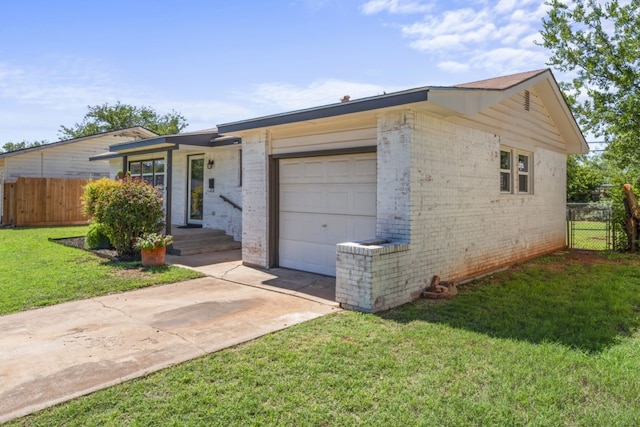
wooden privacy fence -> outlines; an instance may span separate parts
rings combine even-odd
[[[91,180],[85,179],[47,178],[21,178],[14,182],[5,182],[3,189],[2,225],[25,226],[44,226],[84,224],[88,222],[82,214],[82,210],[80,198],[83,192],[83,187]]]

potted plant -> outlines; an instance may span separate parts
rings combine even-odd
[[[135,245],[136,249],[140,250],[142,263],[143,267],[164,265],[166,253],[166,246],[172,244],[174,236],[157,233],[147,233],[137,238]]]

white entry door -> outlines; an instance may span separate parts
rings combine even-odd
[[[376,153],[371,153],[287,159],[280,159],[280,190],[278,255],[280,266],[332,276],[336,276],[336,244],[341,243],[375,238],[376,224]]]
[[[204,177],[204,155],[188,156],[188,189],[187,196],[188,224],[202,224],[203,220]]]

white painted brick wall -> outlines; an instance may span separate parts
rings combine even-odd
[[[458,126],[418,112],[404,112],[404,119],[397,113],[379,117],[378,138],[378,236],[405,241],[409,235],[409,251],[370,255],[370,269],[364,272],[352,271],[359,267],[349,258],[357,256],[338,246],[337,299],[346,307],[367,311],[383,310],[414,300],[435,274],[446,280],[458,280],[561,248],[565,245],[565,156],[542,148],[532,148],[534,155],[534,195],[502,195],[498,189],[500,144],[508,145],[508,141],[501,141],[498,136]],[[407,169],[403,162],[410,157],[409,185],[407,185]],[[371,289],[370,295],[361,290],[367,287]]]
[[[269,267],[268,256],[268,224],[269,220],[268,209],[268,164],[269,144],[268,133],[264,131],[243,135],[242,139],[243,158],[242,217],[242,257],[244,263],[265,267]]]
[[[409,240],[410,207],[410,167],[412,124],[413,115],[402,112],[397,112],[380,116],[378,120],[377,161],[377,220],[376,229],[377,237],[395,240]]]
[[[239,242],[242,238],[242,213],[219,197],[224,196],[238,205],[242,207],[242,188],[239,184],[239,148],[216,148],[205,152],[205,166],[210,158],[216,162],[213,168],[204,170],[204,208],[203,227],[207,228],[224,230],[226,234],[233,236]],[[214,192],[209,190],[208,184],[209,177],[215,180]]]

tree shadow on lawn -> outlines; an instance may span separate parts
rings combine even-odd
[[[454,299],[446,301],[420,300],[382,314],[383,318],[401,322],[423,321],[446,324],[451,326],[485,334],[492,337],[521,340],[533,343],[555,342],[591,353],[600,352],[618,343],[621,338],[631,335],[640,325],[640,270],[635,262],[622,265],[603,264],[593,265],[566,264],[557,268],[550,269],[543,265],[519,267],[514,270],[501,273],[459,287],[460,294]]]

